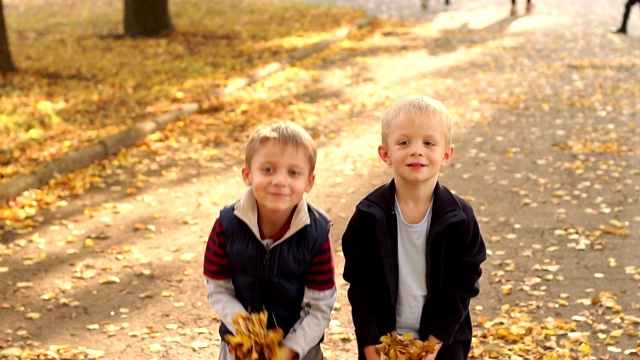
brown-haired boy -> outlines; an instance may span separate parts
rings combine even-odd
[[[251,135],[246,146],[246,163],[242,170],[243,181],[249,188],[241,199],[221,210],[208,239],[204,260],[204,273],[209,303],[221,319],[220,334],[223,340],[219,360],[232,359],[224,339],[226,334],[236,333],[232,320],[236,312],[259,312],[266,309],[269,318],[268,327],[280,327],[286,335],[281,345],[281,359],[322,360],[323,356],[320,347],[337,295],[334,276],[334,264],[330,231],[331,223],[327,216],[306,201],[304,195],[312,189],[315,179],[316,149],[313,138],[300,126],[288,120],[259,126]]]

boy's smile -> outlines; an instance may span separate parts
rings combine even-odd
[[[421,168],[425,166],[427,166],[420,163],[411,163],[407,165],[410,167],[412,167]]]

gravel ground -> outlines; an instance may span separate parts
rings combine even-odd
[[[341,234],[357,201],[374,187],[389,180],[390,173],[377,158],[379,116],[391,100],[409,93],[422,93],[442,100],[458,120],[453,163],[443,171],[441,181],[474,204],[490,254],[484,268],[480,296],[471,303],[478,333],[473,357],[491,358],[540,358],[562,344],[567,335],[534,337],[531,324],[552,331],[560,320],[571,324],[571,333],[582,338],[593,356],[637,358],[640,270],[637,250],[640,245],[640,131],[640,10],[633,14],[628,37],[608,33],[618,23],[624,1],[587,0],[537,1],[534,13],[510,18],[508,1],[484,0],[465,3],[456,0],[447,8],[435,0],[427,13],[420,12],[418,2],[365,2],[365,6],[396,4],[400,14],[411,14],[411,26],[385,29],[363,48],[326,59],[313,67],[314,77],[298,78],[296,99],[314,104],[326,104],[328,116],[317,121],[319,130],[332,132],[321,138],[316,185],[309,197],[333,218],[337,255],[339,297],[323,348],[328,359],[356,359],[355,342],[342,271]],[[200,269],[206,238],[219,209],[243,193],[238,159],[231,156],[214,165],[185,157],[178,161],[155,156],[114,174],[105,188],[95,189],[47,212],[43,225],[31,233],[13,236],[1,248],[0,297],[0,354],[8,355],[19,347],[70,346],[76,353],[95,357],[89,349],[99,350],[102,359],[217,359],[218,323],[207,303]],[[536,342],[524,355],[493,331],[500,323],[509,323],[516,343]],[[142,174],[150,181],[134,196],[124,194]],[[331,113],[338,103],[353,110],[348,117]],[[574,347],[574,358],[589,357]],[[178,141],[177,152],[189,141]],[[291,87],[273,88],[275,94]]]

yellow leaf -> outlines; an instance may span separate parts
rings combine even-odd
[[[137,296],[140,298],[152,298],[154,296],[153,293],[154,292],[148,291],[143,293],[142,293]]]
[[[27,134],[30,139],[36,140],[40,139],[44,132],[42,129],[37,129],[33,128],[35,129],[30,129]]]
[[[591,348],[589,344],[583,343],[578,348],[580,352],[584,354],[591,353]]]
[[[610,336],[613,337],[619,337],[623,335],[624,331],[622,329],[619,329],[611,331]]]
[[[191,262],[194,258],[196,254],[192,253],[189,253],[181,255],[180,260],[184,262]]]
[[[625,237],[629,235],[629,231],[625,229],[622,229],[614,227],[604,225],[599,228],[605,233],[613,234],[613,235]]]
[[[192,348],[195,350],[202,349],[202,348],[206,348],[210,345],[206,342],[202,341],[194,341],[192,344]]]
[[[37,320],[41,318],[41,314],[36,312],[30,312],[26,314],[25,313],[25,318],[33,320]]]
[[[101,284],[105,284],[118,283],[120,282],[120,279],[118,277],[111,275],[108,276],[103,278],[99,280],[100,285]]]
[[[33,287],[33,283],[29,282],[19,282],[16,284],[16,288],[20,289],[31,288]]]

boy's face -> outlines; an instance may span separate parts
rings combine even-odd
[[[284,146],[274,141],[268,141],[261,145],[251,161],[250,168],[244,167],[242,173],[245,184],[252,187],[252,191],[257,201],[258,208],[261,213],[267,211],[274,215],[279,214],[288,215],[291,211],[301,200],[305,192],[309,192],[313,187],[315,175],[311,174],[309,161],[305,152],[295,146]]]
[[[379,146],[378,150],[381,158],[386,164],[393,167],[394,177],[399,181],[414,183],[432,182],[435,186],[440,169],[449,162],[453,155],[453,147],[445,144],[444,128],[438,120],[426,118],[420,119],[404,118],[395,119],[391,125],[386,143]]]

